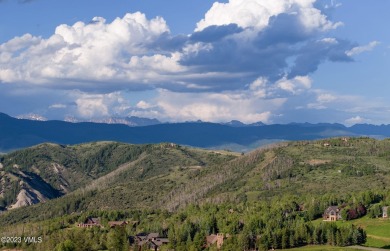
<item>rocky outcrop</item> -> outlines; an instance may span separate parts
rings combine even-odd
[[[7,209],[12,209],[24,206],[26,206],[46,201],[47,197],[46,199],[39,191],[33,189],[29,190],[25,189],[21,189],[16,199],[16,202]]]

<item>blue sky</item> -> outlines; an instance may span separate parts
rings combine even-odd
[[[223,122],[235,119],[248,123],[332,122],[350,125],[357,123],[390,124],[389,80],[390,60],[390,33],[388,29],[390,2],[386,0],[357,0],[353,1],[333,0],[229,0],[216,2],[207,0],[198,1],[106,0],[83,1],[67,0],[0,0],[0,111],[15,116],[38,115],[47,119],[70,119],[89,120],[115,116],[136,116],[154,118],[164,121],[190,121],[197,120]]]

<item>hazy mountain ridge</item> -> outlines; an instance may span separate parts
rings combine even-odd
[[[375,135],[380,138],[390,136],[390,126],[358,125],[347,127],[340,124],[331,124],[325,123],[315,124],[303,123],[264,125],[259,124],[243,126],[234,126],[203,122],[194,122],[152,125],[139,127],[131,127],[121,124],[109,124],[85,122],[81,123],[73,123],[61,121],[36,121],[21,119],[16,119],[0,113],[0,152],[8,152],[12,150],[27,147],[46,142],[62,144],[75,144],[98,141],[115,141],[138,144],[168,142],[197,147],[219,149],[228,149],[232,146],[232,150],[241,151],[247,151],[258,147],[263,140],[279,141],[288,140],[307,140],[341,136]]]

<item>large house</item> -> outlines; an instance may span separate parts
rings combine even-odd
[[[102,227],[101,223],[100,225],[100,220],[99,218],[95,218],[89,217],[82,223],[80,223],[76,226],[85,228],[96,227]]]
[[[137,234],[134,238],[136,245],[137,247],[138,245],[138,250],[141,251],[143,247],[145,247],[149,250],[152,249],[156,251],[159,250],[162,245],[169,243],[169,242],[168,238],[162,238],[161,236],[160,238],[158,233],[148,233],[150,234],[143,233],[139,233],[141,234]]]
[[[386,206],[382,208],[382,217],[384,218],[388,218],[389,217],[388,214],[389,206]]]
[[[341,214],[339,207],[335,206],[329,206],[324,212],[323,217],[324,221],[336,221],[342,219]]]

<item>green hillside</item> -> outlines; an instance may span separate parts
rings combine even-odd
[[[145,149],[141,146],[126,145],[117,143],[102,142],[89,144],[70,146],[66,146],[51,144],[44,144],[11,153],[0,158],[1,167],[0,174],[0,189],[2,193],[0,200],[0,207],[7,208],[18,201],[17,196],[24,193],[26,197],[31,197],[35,199],[32,204],[54,198],[70,192],[86,184],[91,181],[112,171],[122,164],[137,158]]]
[[[0,190],[3,194],[0,198],[0,208],[8,208],[18,200],[18,194],[23,190],[31,193],[44,194],[54,193],[54,195],[45,197],[45,201],[68,193],[70,198],[77,198],[74,204],[79,200],[90,199],[87,208],[103,207],[128,208],[129,203],[134,207],[151,206],[156,203],[153,200],[164,195],[174,187],[178,187],[203,169],[225,163],[234,158],[239,154],[207,151],[196,149],[192,149],[169,143],[154,145],[134,145],[110,142],[94,143],[70,146],[66,146],[51,144],[44,144],[5,155],[0,158],[1,165],[0,174]],[[82,196],[87,192],[94,194],[94,198]],[[121,203],[115,203],[121,198]]]
[[[1,175],[2,181],[17,176],[18,172],[35,175],[59,193],[56,198],[35,205],[9,210],[0,216],[1,233],[20,235],[22,230],[33,235],[42,234],[47,237],[44,250],[48,250],[68,238],[75,241],[78,234],[96,236],[96,248],[91,243],[77,250],[100,250],[109,249],[107,237],[111,232],[108,228],[90,231],[77,229],[74,225],[89,216],[99,217],[105,222],[124,219],[138,222],[137,226],[126,226],[127,235],[155,231],[170,239],[169,247],[178,250],[201,250],[205,236],[212,233],[228,233],[233,236],[224,243],[224,250],[245,247],[265,250],[269,248],[286,248],[317,244],[344,246],[367,241],[366,246],[390,247],[387,237],[375,232],[382,229],[353,219],[345,225],[320,224],[323,211],[330,205],[340,205],[347,212],[363,207],[370,217],[378,217],[382,205],[390,205],[390,140],[376,140],[368,138],[335,138],[317,141],[286,142],[244,154],[230,152],[195,149],[168,143],[152,145],[132,145],[109,142],[103,142],[69,146],[46,144],[8,154],[1,157],[2,168]],[[7,184],[2,190],[16,192],[17,188]],[[28,245],[28,249],[39,250],[42,246]],[[384,232],[389,227],[385,221]],[[376,218],[370,218],[371,222],[376,222]],[[360,232],[359,226],[367,232]],[[316,218],[319,224],[312,223]],[[3,205],[8,201],[3,198]],[[57,241],[52,243],[54,237]]]

